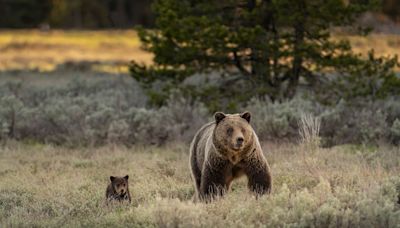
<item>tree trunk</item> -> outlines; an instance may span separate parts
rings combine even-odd
[[[285,98],[291,99],[295,96],[299,82],[300,76],[302,69],[303,59],[301,47],[303,45],[304,41],[304,23],[302,22],[298,22],[295,26],[295,30],[294,45],[292,66],[291,73],[287,87],[285,93]]]

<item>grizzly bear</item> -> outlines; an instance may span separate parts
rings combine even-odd
[[[111,182],[108,186],[106,190],[106,199],[109,201],[115,201],[113,200],[120,201],[126,201],[131,202],[131,198],[129,190],[128,182],[129,176],[127,175],[123,177],[118,177],[110,176],[110,180]]]
[[[218,112],[214,114],[215,122],[211,122],[203,126],[196,134],[190,146],[190,165],[196,189],[196,198],[200,200],[208,202],[216,197],[221,196],[228,191],[233,180],[243,175],[247,176],[249,189],[258,196],[270,192],[272,184],[271,175],[269,165],[263,153],[257,136],[250,124],[251,115],[248,111],[241,114],[226,114]]]

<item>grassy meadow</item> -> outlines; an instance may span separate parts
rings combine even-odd
[[[397,202],[400,185],[400,152],[399,148],[370,148],[354,146],[340,146],[327,149],[309,147],[305,144],[296,145],[284,144],[263,144],[264,152],[270,163],[273,176],[273,191],[271,195],[262,197],[257,200],[247,191],[245,178],[236,181],[226,197],[210,204],[193,203],[191,199],[194,190],[188,165],[188,145],[173,145],[161,147],[137,146],[130,148],[112,145],[96,148],[69,149],[44,145],[25,145],[18,143],[10,143],[0,150],[0,227],[41,227],[46,226],[57,227],[62,226],[77,227],[81,226],[100,227],[140,227],[288,227],[398,227],[400,223],[400,206]],[[128,205],[123,204],[105,205],[105,191],[110,175],[130,174],[130,191],[132,195],[132,204]]]
[[[234,182],[232,190],[223,198],[209,204],[193,203],[194,186],[191,179],[188,159],[190,138],[198,128],[212,118],[203,106],[178,99],[159,109],[146,106],[147,97],[132,78],[127,76],[127,63],[133,59],[151,65],[152,55],[141,50],[137,34],[133,31],[56,31],[42,32],[30,30],[0,31],[0,126],[0,227],[244,227],[400,227],[400,146],[378,141],[390,134],[400,138],[400,120],[395,121],[400,111],[400,107],[395,99],[388,101],[387,107],[378,103],[354,111],[345,104],[323,113],[330,121],[330,128],[321,127],[321,131],[335,129],[334,134],[343,145],[324,148],[317,134],[313,132],[301,141],[297,131],[298,118],[305,107],[314,105],[308,102],[295,101],[278,104],[257,102],[249,109],[254,115],[253,123],[263,139],[264,153],[270,164],[273,178],[273,192],[256,200],[248,191],[245,177]],[[357,52],[365,53],[372,47],[378,55],[400,54],[400,36],[374,35],[364,38],[348,37]],[[105,205],[105,191],[111,175],[124,176],[129,175],[132,204]],[[69,62],[94,62],[92,71],[73,71],[62,69]],[[346,144],[345,139],[358,136],[364,141],[374,141],[375,146]],[[388,111],[394,124],[385,125],[384,111],[377,113],[378,107]],[[267,139],[289,136],[295,139],[279,143]]]

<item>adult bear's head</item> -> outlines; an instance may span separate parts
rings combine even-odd
[[[221,112],[217,112],[214,116],[216,125],[213,134],[213,142],[218,152],[219,153],[227,158],[234,164],[238,163],[249,151],[253,146],[254,138],[253,130],[250,124],[251,115],[248,111],[240,114],[225,114]]]

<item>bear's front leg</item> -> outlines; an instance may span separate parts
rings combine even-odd
[[[200,200],[207,202],[211,201],[217,197],[222,197],[227,190],[227,183],[226,178],[227,180],[226,173],[230,162],[218,159],[211,162],[206,165],[203,170],[201,181],[199,196]]]
[[[247,175],[248,179],[248,184],[249,190],[257,194],[258,195],[262,195],[266,193],[270,193],[271,192],[272,184],[272,180],[270,171],[269,166],[265,158],[262,157],[258,159],[251,159],[250,161],[246,162],[245,169],[245,174]]]

